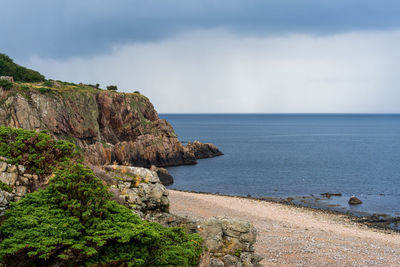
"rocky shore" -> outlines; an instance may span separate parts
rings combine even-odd
[[[264,259],[260,262],[268,266],[397,266],[400,261],[400,234],[392,230],[385,230],[375,229],[353,220],[347,215],[262,200],[247,198],[225,196],[169,190],[170,209],[171,213],[195,219],[204,219],[215,216],[227,216],[250,222],[257,229],[257,238],[254,248]]]

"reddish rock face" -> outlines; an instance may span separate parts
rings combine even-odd
[[[202,144],[198,142],[190,143],[185,147],[180,143],[171,125],[166,121],[159,118],[153,106],[147,98],[139,94],[118,93],[114,92],[97,90],[54,90],[50,93],[43,94],[31,87],[27,92],[16,89],[6,91],[0,90],[0,124],[9,126],[34,130],[39,129],[46,129],[57,138],[64,138],[72,141],[84,151],[87,161],[93,164],[109,164],[115,161],[119,164],[127,163],[131,165],[149,167],[153,165],[161,167],[166,166],[188,164],[195,164],[197,158],[211,157],[223,154],[216,147],[210,144]]]

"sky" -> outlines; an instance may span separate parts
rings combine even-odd
[[[2,0],[2,14],[0,18],[0,52],[7,54],[20,64],[38,70],[49,79],[97,84],[104,88],[108,85],[117,85],[121,92],[139,91],[150,99],[160,113],[399,113],[400,77],[397,72],[400,68],[400,1],[396,0],[221,0],[56,0]]]

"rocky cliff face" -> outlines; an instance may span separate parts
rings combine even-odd
[[[86,159],[92,164],[105,165],[115,161],[120,164],[149,167],[155,165],[160,167],[165,166],[188,164],[194,164],[198,158],[223,155],[216,147],[210,144],[193,143],[187,147],[182,145],[168,122],[159,118],[153,106],[145,96],[135,93],[120,93],[95,89],[88,86],[72,86],[60,84],[55,88],[44,90],[41,84],[15,84],[11,90],[0,89],[0,125],[29,129],[46,129],[57,138],[65,138],[75,143],[84,151]]]

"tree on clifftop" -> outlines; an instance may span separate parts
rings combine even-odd
[[[0,76],[13,76],[15,81],[28,82],[40,82],[45,80],[44,76],[38,72],[21,66],[13,62],[13,60],[5,54],[0,54]]]

